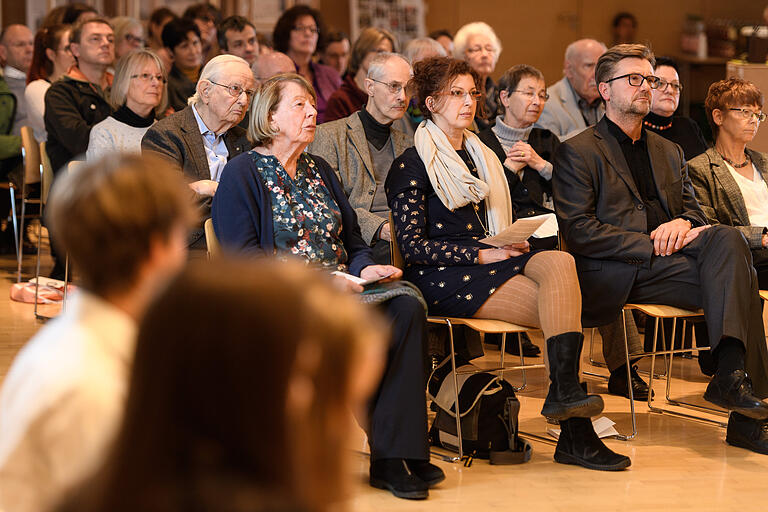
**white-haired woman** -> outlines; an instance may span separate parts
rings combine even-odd
[[[487,24],[483,22],[474,22],[465,25],[459,29],[454,38],[454,58],[467,61],[472,69],[480,76],[480,82],[483,86],[484,91],[484,104],[480,104],[475,119],[478,131],[485,129],[492,125],[496,117],[498,108],[497,99],[497,87],[490,76],[493,72],[498,61],[499,56],[502,50],[502,45],[494,30]]]
[[[137,50],[126,55],[117,62],[115,73],[109,100],[114,112],[104,120],[98,123],[92,128],[86,153],[87,160],[94,160],[111,152],[127,152],[140,153],[142,137],[164,111],[167,105],[167,78],[161,59],[149,50]]]

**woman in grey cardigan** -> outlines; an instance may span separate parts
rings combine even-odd
[[[110,116],[92,127],[85,158],[90,161],[113,152],[141,153],[141,138],[155,122],[156,117],[162,114],[167,105],[167,78],[162,62],[156,54],[147,50],[138,50],[130,53],[119,60],[116,66],[115,75],[109,99],[110,104],[114,111]]]
[[[705,104],[707,115],[713,131],[715,146],[689,162],[689,173],[698,202],[711,223],[734,226],[742,232],[750,246],[761,289],[768,289],[768,154],[755,151],[746,147],[753,139],[761,122],[765,120],[766,115],[762,112],[763,95],[753,83],[737,78],[729,78],[710,85]]]

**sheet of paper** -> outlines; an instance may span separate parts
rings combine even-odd
[[[538,238],[545,238],[555,236],[557,236],[558,232],[558,225],[556,215],[552,213],[542,215],[528,218],[542,218],[546,221],[534,232],[532,236]]]
[[[620,435],[619,433],[614,427],[615,423],[607,417],[603,416],[592,421],[593,427],[599,438],[606,438]],[[558,440],[561,430],[557,428],[548,428],[547,433]]]
[[[496,247],[502,247],[506,245],[520,244],[527,240],[539,227],[547,221],[546,216],[536,216],[538,217],[523,218],[519,219],[502,232],[494,236],[482,239],[480,242]]]
[[[366,280],[350,274],[344,272],[338,271],[334,271],[332,274],[340,276],[359,285],[364,286],[380,281],[392,275],[392,273],[374,278]]]

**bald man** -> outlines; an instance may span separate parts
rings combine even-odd
[[[602,118],[605,110],[599,95],[594,76],[595,68],[598,59],[606,50],[605,44],[593,39],[582,39],[572,43],[566,48],[564,63],[564,76],[560,81],[548,88],[549,98],[536,125],[538,127],[547,129],[557,134],[560,140],[565,140],[593,125]]]
[[[21,127],[26,124],[27,112],[24,93],[25,92],[27,75],[31,64],[34,46],[34,35],[28,27],[18,24],[6,26],[0,33],[0,59],[4,64],[3,73],[5,81],[16,98],[16,107],[12,131],[13,135],[19,135]]]
[[[270,78],[278,74],[285,73],[296,73],[296,67],[292,60],[288,56],[280,52],[274,51],[270,53],[260,55],[256,61],[252,66],[252,71],[257,84],[261,84]]]

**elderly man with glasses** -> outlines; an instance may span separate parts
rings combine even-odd
[[[390,258],[389,242],[392,236],[388,221],[389,211],[384,185],[392,163],[404,150],[413,145],[412,138],[393,127],[393,123],[401,119],[405,114],[409,99],[405,87],[411,76],[411,68],[407,60],[399,54],[389,53],[380,53],[373,58],[369,64],[365,87],[368,98],[366,105],[360,110],[344,118],[317,126],[315,138],[309,149],[310,153],[322,157],[336,170],[351,204],[356,212],[364,240],[372,246],[374,259],[378,264],[389,264]]]
[[[194,94],[190,99],[187,107],[158,122],[147,131],[142,140],[142,151],[156,153],[176,164],[184,174],[200,205],[203,218],[209,217],[211,200],[216,191],[221,172],[228,161],[253,147],[246,137],[246,131],[238,126],[245,115],[255,91],[255,82],[248,63],[241,58],[233,55],[221,55],[212,59],[203,69]],[[190,238],[190,249],[205,249],[203,229],[196,229]]]
[[[760,400],[768,395],[768,357],[757,278],[747,243],[739,230],[723,225],[712,226],[696,200],[681,147],[643,128],[643,119],[650,111],[652,91],[662,83],[653,73],[655,60],[650,50],[641,44],[616,45],[601,56],[594,71],[600,94],[606,106],[606,115],[597,125],[562,143],[555,155],[553,177],[555,205],[562,235],[577,264],[583,301],[583,323],[586,327],[604,324],[614,319],[626,303],[660,303],[688,309],[703,308],[707,324],[707,333],[717,369],[704,394],[706,400],[731,411],[726,442],[768,455],[768,404]]]

